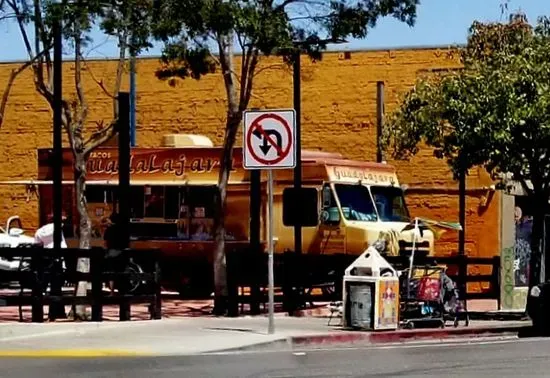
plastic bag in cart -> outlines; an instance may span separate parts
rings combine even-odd
[[[419,281],[419,286],[417,294],[417,298],[420,300],[429,301],[433,301],[435,302],[440,300],[441,296],[441,282],[439,278],[427,277],[422,277]]]

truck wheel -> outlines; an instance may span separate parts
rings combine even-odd
[[[131,279],[129,283],[129,293],[135,294],[139,293],[143,288],[144,290],[146,285],[145,281],[141,281],[136,279]],[[127,273],[143,273],[143,270],[140,265],[137,264],[133,262],[130,262],[126,268],[125,271]]]

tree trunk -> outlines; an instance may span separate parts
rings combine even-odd
[[[227,187],[233,159],[233,150],[237,132],[241,119],[241,112],[232,113],[230,112],[228,116],[221,160],[218,184],[219,194],[216,199],[215,234],[214,267],[214,288],[215,286],[214,311],[214,315],[226,315],[228,308],[228,292],[226,254],[225,253],[225,211],[227,192]]]
[[[79,214],[79,249],[90,249],[91,224],[87,210],[87,205],[85,193],[86,181],[85,183],[87,173],[85,156],[81,153],[77,153],[75,157],[75,182],[77,209]],[[90,269],[90,263],[89,258],[78,258],[76,270],[83,273],[89,273]],[[86,306],[84,305],[77,305],[75,309],[75,319],[83,320],[87,319]],[[87,290],[88,282],[84,281],[79,281],[76,290],[76,296],[87,296]]]

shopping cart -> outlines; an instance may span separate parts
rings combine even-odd
[[[402,326],[411,329],[420,323],[433,324],[437,325],[444,329],[445,325],[445,310],[442,295],[442,280],[444,271],[444,267],[434,266],[413,266],[413,267],[403,271],[401,283],[401,312]],[[412,269],[409,279],[409,269]]]
[[[409,280],[408,269],[403,272],[400,289],[401,293],[401,312],[402,326],[411,329],[420,323],[425,323],[425,325],[435,325],[444,328],[447,321],[452,321],[454,327],[458,327],[460,318],[464,318],[466,327],[469,325],[469,319],[464,302],[461,298],[455,284],[445,275],[446,267],[428,265],[430,266],[413,266]]]

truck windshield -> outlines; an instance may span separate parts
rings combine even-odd
[[[396,187],[385,187],[371,186],[370,189],[362,185],[352,184],[335,184],[335,190],[341,205],[343,215],[347,220],[366,221],[376,221],[393,222],[397,221],[402,222],[408,222],[410,218],[405,202],[403,193],[401,189]]]
[[[335,184],[336,195],[338,196],[344,217],[348,220],[367,221],[377,221],[377,215],[368,188],[364,186],[355,184]]]
[[[409,222],[410,218],[408,210],[406,206],[402,189],[397,187],[393,187],[371,186],[370,189],[372,196],[376,205],[377,212],[380,220],[390,222]]]

